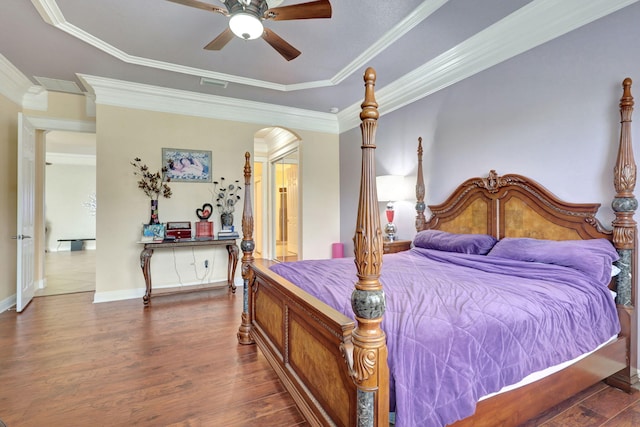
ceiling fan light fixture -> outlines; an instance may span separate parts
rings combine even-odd
[[[261,20],[257,17],[248,13],[239,12],[232,15],[229,21],[229,26],[232,32],[238,37],[247,40],[252,40],[262,36],[264,29]]]

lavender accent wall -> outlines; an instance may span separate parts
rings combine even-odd
[[[607,224],[614,218],[610,205],[614,194],[612,178],[619,133],[619,102],[622,80],[629,76],[637,82],[633,93],[640,104],[640,5],[635,4],[531,50],[380,118],[377,136],[377,175],[390,174],[411,175],[407,180],[408,193],[413,194],[415,182],[417,137],[423,137],[427,204],[440,203],[461,182],[470,177],[486,175],[491,168],[501,174],[517,173],[533,177],[567,202],[601,202],[600,220]],[[359,127],[340,134],[341,241],[345,243],[345,256],[353,256],[353,237],[357,210],[361,137]],[[410,239],[415,235],[413,198],[396,203],[396,224],[400,239]],[[640,160],[640,132],[635,131],[636,159]],[[384,87],[384,76],[378,75],[378,87]],[[381,214],[385,206],[380,203]]]

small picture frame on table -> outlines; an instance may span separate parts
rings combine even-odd
[[[143,225],[141,241],[145,242],[156,241],[160,241],[164,240],[165,234],[165,224],[145,224]]]

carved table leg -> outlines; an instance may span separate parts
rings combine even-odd
[[[228,261],[228,274],[227,276],[229,288],[235,294],[236,287],[234,281],[237,264],[238,258],[239,250],[235,242],[226,246],[228,251],[229,256]]]
[[[144,276],[146,288],[145,294],[143,297],[143,301],[144,305],[148,305],[150,301],[151,297],[151,292],[152,288],[151,284],[150,265],[150,260],[153,253],[153,249],[146,248],[141,251],[140,258],[140,264]]]

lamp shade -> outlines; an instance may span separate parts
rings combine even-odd
[[[263,25],[259,18],[253,15],[247,13],[239,12],[232,15],[229,21],[229,26],[232,32],[238,37],[248,40],[256,39],[262,35],[264,30]]]
[[[404,177],[399,175],[386,175],[382,176],[377,176],[376,179],[377,195],[378,201],[383,202],[396,201],[401,199]]]

